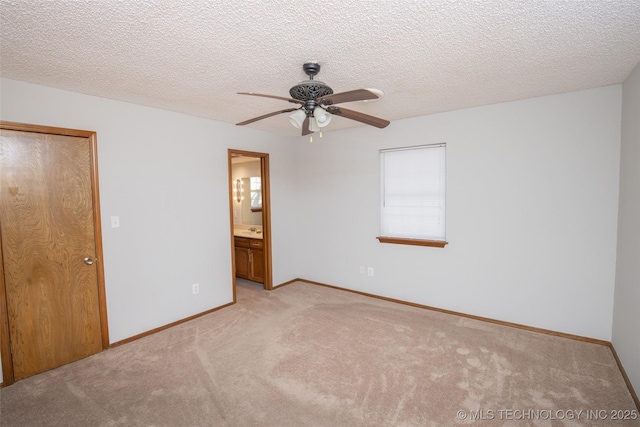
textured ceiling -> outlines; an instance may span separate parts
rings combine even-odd
[[[306,78],[301,67],[304,62],[317,61],[323,66],[316,79],[329,84],[335,93],[358,88],[378,88],[386,94],[376,102],[343,104],[349,108],[393,120],[487,104],[621,83],[640,60],[640,0],[561,1],[517,0],[460,1],[442,0],[320,1],[290,0],[248,1],[202,0],[160,1],[0,0],[0,76],[92,95],[160,108],[231,123],[294,106],[284,101],[238,95],[239,90],[286,96],[290,87]],[[248,126],[288,135],[298,134],[283,114],[254,123]],[[324,131],[363,125],[343,118],[335,118]]]

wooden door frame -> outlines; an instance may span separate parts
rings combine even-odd
[[[232,149],[228,149],[228,182],[230,218],[230,239],[231,245],[232,267],[233,303],[237,302],[236,297],[235,257],[234,242],[233,204],[232,179],[232,155],[260,158],[260,165],[262,188],[262,218],[264,261],[265,271],[264,290],[273,290],[272,273],[271,232],[270,186],[269,153],[264,153]]]
[[[103,256],[98,175],[97,146],[97,139],[96,132],[27,124],[4,121],[0,121],[0,129],[47,134],[88,138],[90,146],[90,169],[92,193],[92,201],[94,224],[94,231],[97,281],[102,345],[103,351],[109,347],[108,319],[107,314]],[[2,314],[0,321],[0,354],[2,358],[3,387],[14,383],[13,361],[11,353],[11,343],[9,332],[8,309],[2,259],[2,240],[0,237],[0,307]]]

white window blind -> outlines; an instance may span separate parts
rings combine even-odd
[[[380,155],[381,179],[381,236],[399,238],[445,241],[445,193],[446,189],[445,176],[445,144],[430,145],[398,149],[381,150]]]

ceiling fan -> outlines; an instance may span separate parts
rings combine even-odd
[[[348,102],[378,99],[380,91],[369,89],[358,89],[334,94],[332,89],[323,82],[314,80],[314,76],[320,71],[320,65],[314,61],[303,64],[303,71],[309,76],[309,80],[303,81],[291,88],[289,92],[291,98],[250,92],[238,92],[238,94],[265,97],[283,100],[299,105],[298,107],[285,109],[273,112],[237,123],[240,127],[266,118],[285,113],[293,113],[288,117],[293,126],[302,130],[302,136],[309,135],[316,131],[320,131],[324,127],[329,124],[332,115],[340,116],[349,119],[380,128],[384,128],[389,125],[390,121],[352,110],[335,106],[337,104]]]

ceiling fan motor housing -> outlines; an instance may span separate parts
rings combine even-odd
[[[291,88],[289,92],[292,98],[303,101],[314,100],[321,97],[333,94],[333,90],[327,85],[320,81],[308,80],[299,83]]]
[[[309,80],[303,81],[291,88],[289,92],[292,98],[303,101],[315,100],[321,97],[333,94],[333,90],[323,82],[313,80],[314,76],[320,71],[320,65],[316,62],[308,62],[303,65],[303,71],[309,76]]]

